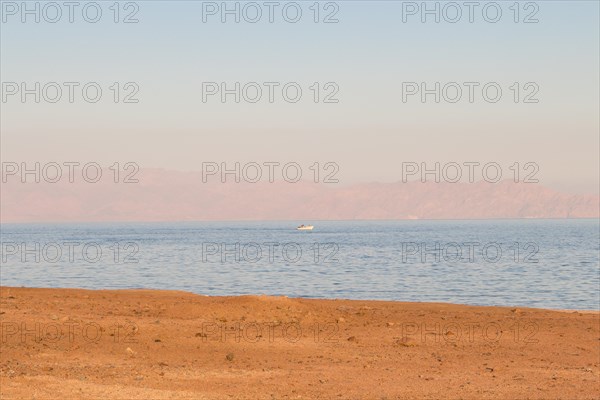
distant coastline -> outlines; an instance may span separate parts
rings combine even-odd
[[[515,183],[511,181],[463,183],[410,182],[406,183],[377,183],[345,185],[306,182],[202,183],[202,174],[149,169],[139,171],[138,183],[99,182],[95,184],[81,182],[67,182],[30,184],[11,181],[2,184],[3,188],[0,194],[2,222],[97,222],[260,221],[377,220],[537,219],[600,218],[600,196],[564,193],[533,183]]]

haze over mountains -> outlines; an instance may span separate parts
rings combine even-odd
[[[291,183],[286,182],[228,183],[215,182],[203,183],[201,172],[182,172],[146,169],[136,175],[140,183],[114,183],[111,175],[97,183],[87,183],[81,179],[70,184],[66,178],[57,183],[21,183],[18,177],[9,177],[7,183],[3,183],[0,194],[2,222],[57,222],[150,221],[255,220],[293,220],[304,222],[327,220],[438,219],[539,218],[598,218],[600,214],[600,197],[596,195],[578,195],[562,193],[538,184],[513,182],[509,180],[499,182],[453,183],[418,182],[400,183],[375,183],[346,185],[305,182]]]

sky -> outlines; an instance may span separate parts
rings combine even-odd
[[[22,2],[1,2],[0,73],[2,84],[0,156],[4,162],[93,161],[103,164],[134,162],[142,167],[199,172],[203,162],[266,162],[337,163],[341,183],[394,182],[402,180],[402,163],[497,162],[507,175],[512,164],[536,163],[541,184],[574,193],[599,193],[599,2],[586,1],[496,2],[476,2],[471,23],[465,2],[427,2],[427,7],[440,9],[439,23],[433,14],[421,14],[423,2],[379,1],[277,2],[271,24],[265,2],[238,2],[240,23],[230,14],[222,22],[222,2],[180,1],[118,2],[119,13],[115,24],[115,1],[79,2],[69,23],[68,8],[61,6],[62,17],[44,2],[38,2],[40,22],[22,11]],[[91,81],[103,91],[96,103],[84,100],[81,88]],[[235,103],[235,95],[206,94],[209,89],[233,88],[240,82],[240,103]],[[21,96],[22,83],[31,90],[40,81],[40,103],[31,95]],[[440,102],[433,93],[421,98],[421,88],[432,89],[440,82]],[[67,82],[75,82],[73,102],[69,102]],[[103,12],[96,23],[87,22],[81,9],[91,22],[98,7]],[[45,86],[53,81],[63,90],[55,104],[55,85]],[[267,82],[273,82],[273,102],[269,101]],[[473,82],[473,102],[469,101],[467,82]],[[257,23],[252,23],[257,6],[263,14]],[[298,101],[292,103],[296,87],[303,91]],[[497,86],[503,91],[497,102],[492,102]],[[296,9],[303,11],[297,23],[293,21]],[[482,86],[491,87],[486,101]],[[257,85],[263,94],[255,103]],[[455,103],[457,85],[463,94]],[[282,86],[291,87],[285,100]],[[420,91],[410,96],[407,91],[416,87]],[[497,8],[503,13],[494,24]],[[457,19],[456,4],[463,15]],[[32,10],[37,2],[26,2]]]

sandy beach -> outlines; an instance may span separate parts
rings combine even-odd
[[[263,296],[209,297],[176,291],[40,289],[1,287],[0,294],[1,347],[0,356],[0,397],[4,399],[84,398],[201,399],[598,399],[600,391],[600,315],[596,312],[556,311],[529,308],[483,307],[446,304],[335,300],[314,300]]]

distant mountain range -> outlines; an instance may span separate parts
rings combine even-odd
[[[13,176],[0,186],[1,222],[165,221],[224,220],[293,220],[303,222],[322,220],[442,219],[541,218],[598,218],[600,214],[600,196],[565,194],[534,183],[515,183],[511,181],[467,183],[375,183],[346,185],[305,182],[203,183],[201,172],[180,172],[149,169],[138,172],[139,183],[114,183],[110,177],[95,183],[78,182],[40,183],[21,183]]]

